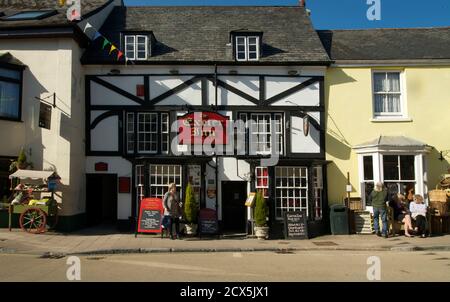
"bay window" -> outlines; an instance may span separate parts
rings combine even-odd
[[[414,194],[414,190],[416,181],[415,172],[415,157],[412,155],[384,155],[383,158],[384,183],[387,188],[389,193],[392,194],[400,193],[406,195]]]

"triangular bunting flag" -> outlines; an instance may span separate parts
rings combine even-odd
[[[117,57],[118,62],[123,55],[123,52],[119,50]]]
[[[103,45],[102,49],[105,49],[106,46],[112,43],[110,42],[105,38],[104,39]]]
[[[87,29],[92,28],[94,28],[92,26],[88,21],[85,27],[83,32],[86,33]]]
[[[118,48],[116,47],[113,45],[112,44],[109,54],[110,54],[115,50]]]
[[[95,40],[103,36],[98,32],[96,32],[93,38],[93,40]]]

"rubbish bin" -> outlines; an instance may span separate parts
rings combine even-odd
[[[348,209],[345,205],[341,205],[337,204],[339,205],[332,205],[330,208],[330,215],[331,231],[333,235],[348,235],[349,233],[349,216]]]

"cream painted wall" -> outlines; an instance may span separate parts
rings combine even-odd
[[[340,202],[345,194],[346,176],[349,171],[354,191],[351,196],[360,197],[358,171],[358,162],[356,154],[351,148],[357,145],[373,139],[380,135],[396,136],[401,135],[417,139],[435,148],[427,157],[428,167],[428,185],[431,190],[435,187],[440,177],[450,166],[450,157],[443,161],[438,160],[440,150],[450,150],[450,135],[449,131],[450,109],[450,66],[444,67],[419,67],[377,68],[382,70],[391,69],[400,70],[404,72],[406,83],[406,93],[408,112],[408,117],[413,121],[403,122],[387,122],[381,123],[372,121],[372,73],[371,68],[343,68],[333,67],[328,70],[325,80],[326,94],[327,129],[326,140],[327,160],[333,161],[328,167],[328,193],[330,203]]]
[[[34,165],[34,169],[56,169],[61,177],[62,184],[61,188],[63,201],[61,215],[72,215],[84,212],[83,196],[84,188],[82,177],[84,163],[84,144],[83,140],[84,126],[84,84],[82,71],[79,61],[81,54],[79,47],[72,39],[22,39],[20,40],[2,40],[0,51],[7,51],[27,65],[24,75],[22,106],[22,123],[0,121],[0,135],[5,144],[0,144],[0,154],[16,156],[21,148],[25,148],[28,158]],[[45,98],[52,95],[54,92],[57,96],[56,107],[52,111],[51,130],[43,129],[38,127],[39,111],[39,102],[34,97]],[[52,102],[52,98],[47,99]]]

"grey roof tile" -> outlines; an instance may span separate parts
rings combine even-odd
[[[67,7],[59,7],[57,0],[0,0],[0,13],[4,13],[5,16],[9,16],[22,11],[45,10],[57,10],[57,14],[47,18],[40,20],[4,21],[0,19],[0,30],[22,27],[20,28],[29,28],[45,26],[58,26],[71,24],[66,17],[66,13]],[[82,15],[84,16],[103,6],[111,0],[81,0],[82,6]]]
[[[253,30],[263,32],[263,55],[259,62],[328,62],[329,58],[322,45],[317,33],[313,28],[304,8],[300,7],[248,7],[243,6],[229,7],[210,6],[196,7],[116,7],[111,14],[100,31],[106,37],[116,45],[120,45],[120,33],[124,31],[152,31],[158,41],[154,54],[147,60],[153,62],[181,62],[185,61],[198,62],[234,62],[230,40],[230,32],[237,30]],[[100,42],[94,42],[83,58],[83,63],[106,63],[115,61],[114,56],[110,57],[106,51],[101,51]]]
[[[437,59],[450,59],[450,27],[441,27],[439,28],[416,28],[394,29],[375,29],[353,30],[322,30],[318,32],[324,46],[332,60],[414,60]]]

